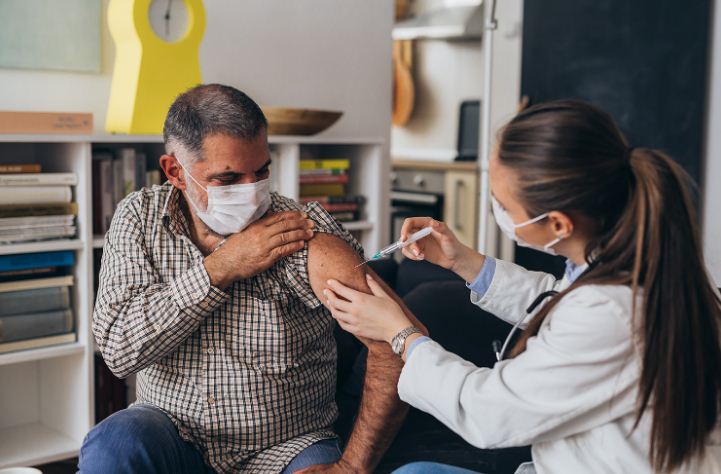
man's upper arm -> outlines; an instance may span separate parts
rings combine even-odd
[[[327,280],[333,278],[356,290],[371,293],[366,280],[366,270],[365,265],[358,267],[362,260],[360,256],[341,238],[327,233],[317,233],[308,243],[308,273],[311,287],[316,296],[323,302],[327,299],[323,297],[323,290],[327,288]]]

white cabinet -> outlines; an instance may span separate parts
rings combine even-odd
[[[80,136],[0,135],[0,163],[41,163],[44,172],[75,172],[80,180],[75,189],[75,199],[78,204],[78,237],[70,240],[0,246],[0,254],[10,254],[64,250],[75,250],[73,305],[77,335],[77,342],[40,349],[21,351],[0,355],[0,468],[15,465],[35,465],[78,455],[84,436],[94,423],[93,340],[91,330],[93,299],[93,248],[102,247],[102,237],[92,235],[92,184],[91,162],[93,149],[102,148],[138,147],[146,151],[149,161],[155,159],[162,148],[162,138],[157,136]],[[312,137],[270,137],[269,142],[274,155],[272,174],[275,188],[282,194],[294,198],[298,197],[299,161],[302,154],[309,153],[318,158],[349,158],[351,163],[349,192],[367,196],[363,220],[344,225],[356,232],[367,251],[373,252],[386,243],[382,238],[388,234],[389,171],[388,144],[382,139],[361,139],[357,138],[325,140]]]

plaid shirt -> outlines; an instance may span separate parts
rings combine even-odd
[[[226,292],[212,286],[203,263],[203,255],[189,238],[189,228],[180,206],[182,194],[169,183],[133,193],[119,205],[105,240],[93,326],[95,337],[109,368],[122,377],[138,372],[137,401],[161,408],[175,423],[182,438],[194,445],[213,469],[220,472],[280,472],[299,452],[318,441],[334,437],[332,426],[338,412],[335,404],[336,348],[333,333],[334,321],[311,289],[307,270],[308,246],[252,278],[235,282]],[[304,209],[316,225],[316,231],[338,235],[362,256],[362,248],[321,206],[314,202]],[[301,210],[300,204],[273,193],[271,211]]]

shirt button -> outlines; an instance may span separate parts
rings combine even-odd
[[[156,324],[153,325],[154,330],[158,333],[160,333],[164,330],[163,329],[161,325],[156,323]]]
[[[215,404],[216,401],[214,397],[210,396],[207,400],[208,404],[212,405]]]
[[[213,348],[208,348],[207,351],[207,353],[212,355],[215,352]]]
[[[202,298],[203,294],[200,292],[196,292],[191,295],[194,299],[198,299]]]

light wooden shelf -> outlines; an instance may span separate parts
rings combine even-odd
[[[70,240],[59,240],[35,242],[3,245],[0,245],[0,255],[44,252],[68,250],[77,250],[83,248],[83,242],[78,239],[74,239]]]
[[[4,428],[0,430],[0,468],[22,465],[26,465],[30,462],[36,465],[77,456],[80,446],[80,440],[73,439],[65,434],[38,422]]]
[[[39,348],[23,350],[2,354],[0,354],[0,366],[11,364],[42,360],[66,356],[83,353],[85,350],[85,345],[80,342],[74,342]]]

